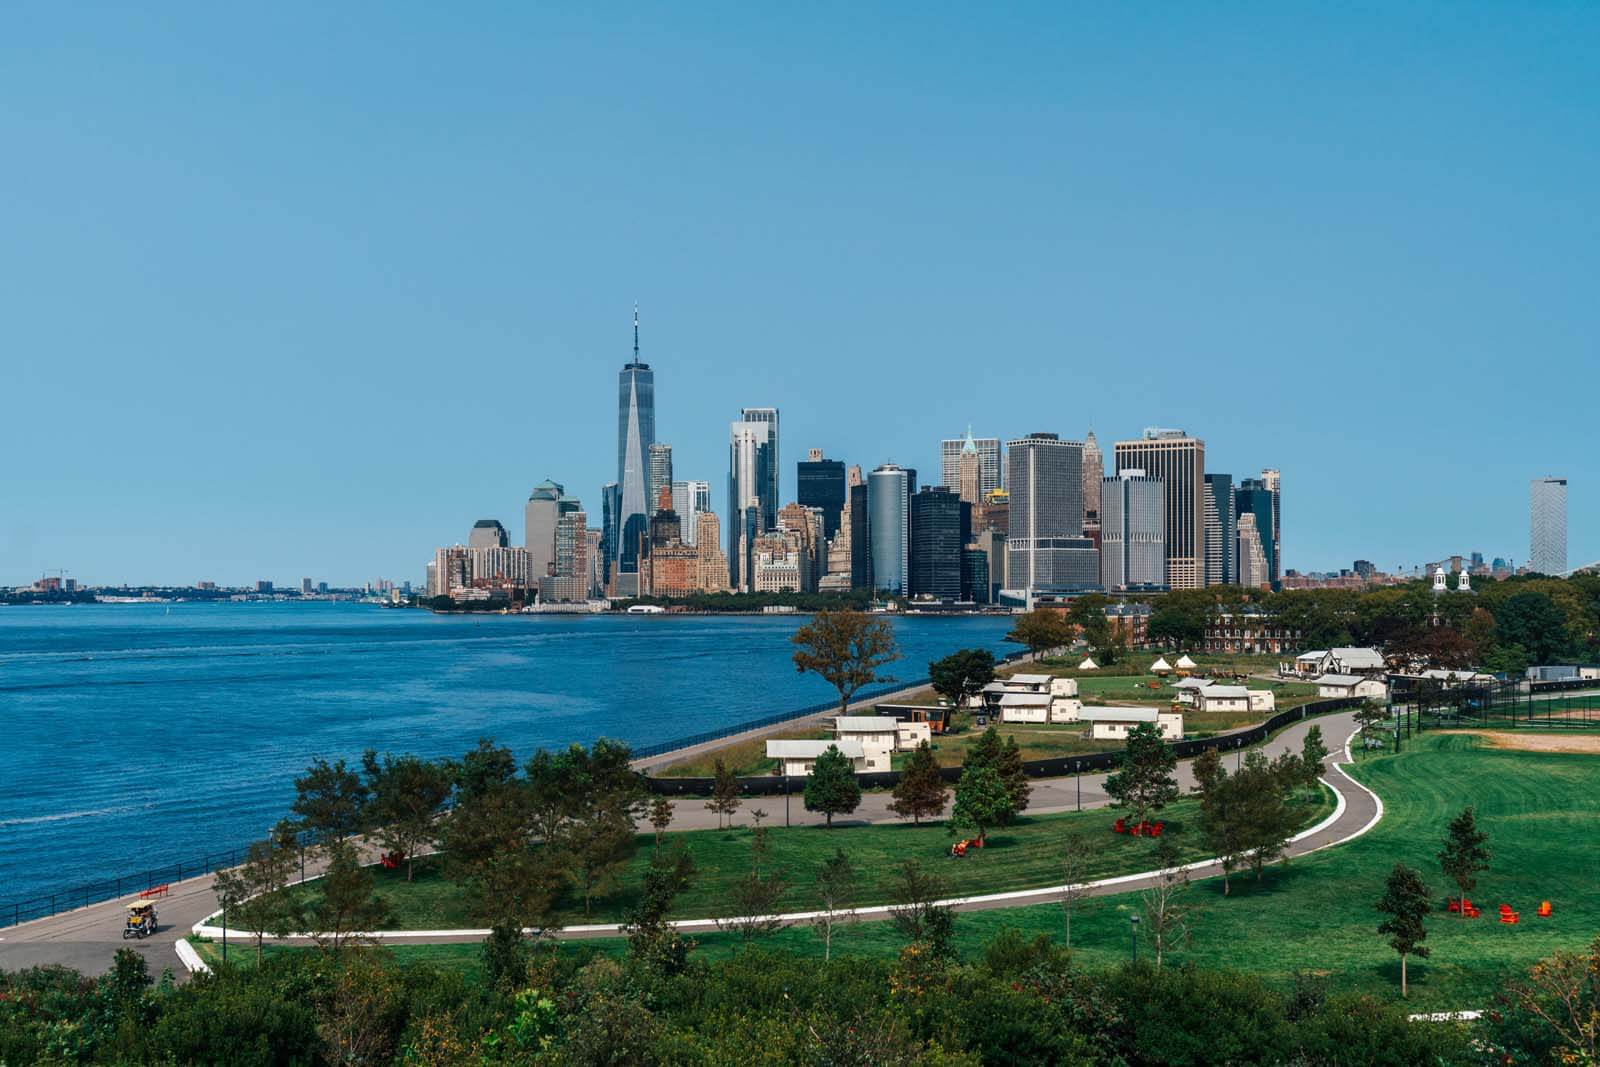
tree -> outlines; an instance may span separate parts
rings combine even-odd
[[[1189,922],[1189,909],[1183,900],[1189,886],[1188,874],[1178,862],[1175,846],[1170,838],[1160,838],[1156,850],[1159,867],[1154,883],[1142,893],[1142,900],[1146,932],[1151,939],[1155,954],[1155,965],[1159,969],[1168,950],[1180,944],[1187,945],[1191,937]]]
[[[1558,659],[1571,643],[1566,627],[1566,616],[1546,593],[1531,590],[1508,597],[1495,608],[1495,642],[1502,646],[1519,646],[1535,664],[1548,664]]]
[[[879,670],[900,657],[891,625],[885,620],[854,610],[820,611],[794,634],[792,641],[796,648],[792,658],[798,673],[812,672],[817,674],[837,689],[840,700],[840,713],[846,715],[852,696],[863,687],[890,679],[879,676]]]
[[[1162,739],[1155,723],[1140,723],[1128,731],[1124,756],[1117,771],[1107,776],[1103,787],[1116,806],[1131,809],[1137,823],[1147,821],[1151,814],[1177,798],[1179,794],[1175,776],[1176,759]]]
[[[850,760],[841,753],[836,745],[830,745],[814,762],[811,775],[806,779],[804,790],[804,806],[807,810],[823,813],[830,829],[834,815],[851,813],[858,807],[861,797],[861,791]]]
[[[586,812],[568,825],[556,842],[565,863],[568,878],[583,897],[585,917],[591,916],[593,899],[612,891],[633,850],[634,842],[633,829],[622,810],[614,805],[606,805]]]
[[[902,817],[911,817],[916,824],[923,817],[934,817],[942,813],[947,803],[948,791],[929,743],[924,740],[913,750],[893,790],[893,799],[889,806],[890,810]]]
[[[992,767],[966,767],[955,789],[955,800],[950,819],[952,832],[969,827],[974,829],[980,842],[985,841],[988,829],[1001,824],[1014,812],[1013,799],[999,775]]]
[[[337,953],[366,933],[381,928],[388,915],[386,904],[373,895],[373,884],[370,871],[359,863],[354,847],[342,840],[328,845],[330,861],[320,881],[321,896],[313,901],[306,911],[307,932],[323,951]]]
[[[1231,893],[1231,875],[1239,868],[1248,852],[1249,846],[1242,805],[1239,801],[1240,787],[1238,781],[1228,775],[1215,749],[1209,749],[1195,760],[1193,767],[1200,795],[1201,813],[1199,823],[1208,848],[1219,859],[1223,874],[1224,896]]]
[[[714,777],[712,798],[704,805],[718,815],[720,828],[726,823],[731,826],[733,815],[741,805],[738,779],[719,756],[714,763]]]
[[[956,707],[961,709],[988,684],[995,679],[995,662],[993,654],[983,649],[965,649],[929,663],[929,677],[932,687]]]
[[[890,917],[894,928],[911,942],[926,945],[933,956],[942,957],[949,953],[954,920],[953,908],[937,903],[943,896],[943,881],[918,861],[908,859],[901,864],[897,881],[892,894],[893,904],[890,909]]]
[[[1303,774],[1303,784],[1310,789],[1315,787],[1321,775],[1323,762],[1329,753],[1324,743],[1320,725],[1313,724],[1309,729],[1303,741],[1300,757],[1300,763]]]
[[[1072,921],[1078,902],[1088,894],[1088,888],[1085,884],[1095,850],[1088,836],[1080,832],[1068,833],[1064,840],[1061,856],[1063,881],[1062,900],[1065,945],[1070,951]]]
[[[369,798],[369,819],[377,824],[382,846],[405,856],[408,882],[412,881],[414,854],[434,842],[436,821],[450,795],[455,777],[447,764],[422,760],[412,754],[395,758],[386,754],[380,762],[375,751],[369,749],[364,753],[363,764]]]
[[[1005,640],[1026,646],[1036,661],[1045,651],[1071,644],[1073,637],[1072,628],[1058,611],[1040,608],[1017,617],[1012,631],[1006,635]]]
[[[1378,933],[1389,935],[1389,944],[1401,957],[1401,996],[1408,996],[1407,960],[1410,955],[1426,959],[1430,950],[1423,943],[1427,937],[1423,918],[1431,911],[1430,892],[1418,871],[1397,862],[1386,880],[1384,894],[1375,907],[1390,917],[1377,926]]]
[[[1258,748],[1248,754],[1233,782],[1242,840],[1249,864],[1257,881],[1261,877],[1265,864],[1283,856],[1295,824],[1294,816],[1287,803],[1288,792],[1302,776],[1299,760],[1290,754],[1270,763]]]
[[[257,963],[262,960],[264,936],[285,937],[294,932],[298,913],[286,889],[295,867],[297,841],[293,826],[281,821],[268,839],[251,844],[241,866],[216,872],[213,888],[219,903],[223,908],[225,923],[250,934],[255,942]]]
[[[357,773],[347,767],[342,759],[331,765],[320,757],[312,761],[305,774],[295,779],[296,798],[291,809],[300,819],[300,826],[317,844],[331,845],[340,843],[361,828],[369,793]]]
[[[780,871],[764,871],[763,866],[769,855],[768,829],[758,826],[752,831],[751,848],[751,870],[735,882],[728,895],[734,915],[716,920],[719,928],[735,930],[746,949],[756,939],[782,928],[783,922],[778,913],[778,903],[790,884]]]
[[[489,738],[480,738],[475,748],[451,765],[458,804],[477,799],[493,788],[506,785],[516,777],[517,767],[513,754],[509,748],[495,746]]]
[[[681,840],[675,840],[671,846],[655,851],[642,879],[638,898],[625,927],[631,957],[644,963],[659,973],[669,976],[681,973],[695,942],[680,937],[667,919],[675,900],[691,882],[695,871],[693,860]]]
[[[1444,846],[1437,855],[1444,874],[1459,887],[1460,899],[1464,901],[1475,886],[1478,873],[1487,869],[1492,854],[1487,845],[1487,834],[1477,828],[1473,806],[1468,805],[1449,824]],[[1466,918],[1466,907],[1461,908],[1461,917]]]
[[[1554,1038],[1547,1062],[1567,1064],[1600,1064],[1600,937],[1583,953],[1561,951],[1535,964],[1524,979],[1514,981],[1499,999],[1531,1024],[1527,1028],[1547,1033]]]
[[[990,724],[969,748],[963,766],[967,769],[986,767],[1000,773],[1004,750],[1004,742],[999,733],[997,726]]]
[[[1363,749],[1369,748],[1368,740],[1377,740],[1381,744],[1385,743],[1385,727],[1389,720],[1389,712],[1384,706],[1368,703],[1357,709],[1354,716],[1360,731]]]
[[[552,860],[553,850],[524,846],[501,850],[471,867],[466,881],[469,910],[493,926],[507,926],[519,931],[533,927],[545,932],[552,928],[551,914],[563,868]]]
[[[837,926],[853,917],[851,909],[856,887],[856,873],[843,849],[836,849],[834,855],[825,860],[816,874],[817,895],[821,906],[812,924],[823,941],[825,962],[831,958],[831,945]]]
[[[995,768],[1005,786],[1011,801],[1011,812],[1002,822],[1009,823],[1013,817],[1027,808],[1031,792],[1031,786],[1025,770],[1020,748],[1014,736],[1008,736]]]
[[[649,820],[654,832],[655,844],[657,848],[661,846],[663,835],[670,825],[673,817],[674,805],[664,796],[654,798],[649,810]]]

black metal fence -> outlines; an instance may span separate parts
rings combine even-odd
[[[0,928],[152,889],[164,884],[171,884],[236,865],[244,860],[247,845],[203,854],[196,859],[176,861],[32,897],[25,900],[0,903]]]
[[[1284,727],[1307,718],[1359,706],[1364,702],[1358,698],[1340,698],[1313,702],[1276,714],[1257,726],[1233,733],[1213,737],[1174,742],[1169,746],[1178,758],[1187,759],[1207,750],[1233,751],[1257,744]],[[1034,778],[1059,777],[1085,772],[1110,771],[1120,763],[1123,753],[1114,751],[1027,761],[1023,765],[1025,773]],[[712,778],[669,778],[647,777],[647,786],[654,794],[710,796],[714,783]],[[741,794],[756,796],[783,795],[793,790],[787,776],[769,775],[738,778]],[[901,771],[859,773],[856,780],[864,788],[890,788],[900,780]],[[958,780],[961,767],[942,767],[941,776],[947,781]]]

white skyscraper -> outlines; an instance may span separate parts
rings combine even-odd
[[[1530,551],[1529,566],[1531,570],[1548,575],[1562,574],[1567,570],[1566,522],[1567,479],[1548,477],[1533,480],[1531,484],[1530,511]]]
[[[711,510],[709,482],[688,480],[672,482],[672,505],[680,520],[682,541],[689,545],[698,545],[699,516]]]

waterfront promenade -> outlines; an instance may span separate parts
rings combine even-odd
[[[175,952],[176,942],[189,934],[193,925],[217,911],[210,875],[177,883],[159,904],[160,926],[155,935],[142,941],[122,941],[121,930],[126,897],[0,930],[0,968],[13,969],[39,964],[64,964],[91,974],[105,972],[118,948],[131,946],[146,956],[154,974],[169,966],[181,977],[186,973]],[[1324,779],[1340,798],[1339,810],[1312,834],[1294,843],[1289,855],[1297,855],[1347,840],[1371,825],[1380,809],[1376,798],[1334,765],[1346,758],[1342,746],[1355,730],[1353,713],[1343,712],[1290,724],[1262,746],[1268,757],[1299,751],[1307,729],[1320,724],[1334,753],[1324,763]],[[1103,790],[1104,774],[1033,780],[1030,815],[1101,807],[1110,803]],[[853,816],[835,820],[835,826],[900,821],[888,808],[888,793],[867,793]],[[718,818],[698,799],[678,800],[671,830],[714,829]],[[1016,906],[1059,899],[1056,888],[1009,894],[1003,899],[964,901],[957,906],[964,910]],[[412,932],[385,940],[419,943],[478,940],[482,932]],[[747,798],[737,818],[746,823],[753,807],[763,807],[773,823],[784,821],[783,797]],[[788,813],[794,825],[821,824],[822,818],[804,810],[800,796],[792,796]],[[598,925],[564,930],[564,937],[607,936],[617,932],[614,926]],[[1092,891],[1099,894],[1140,889],[1146,883],[1135,876]],[[1192,760],[1179,763],[1178,779],[1185,792],[1193,787]],[[1219,872],[1204,863],[1193,870],[1193,877],[1206,877]],[[318,868],[308,864],[308,875]]]

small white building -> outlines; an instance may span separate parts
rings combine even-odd
[[[1090,736],[1097,740],[1124,740],[1131,729],[1142,723],[1154,723],[1162,737],[1168,740],[1180,740],[1183,735],[1183,718],[1182,713],[1143,708],[1121,707],[1084,707],[1079,712],[1080,719],[1090,724]]]
[[[1315,679],[1319,697],[1328,698],[1359,698],[1376,701],[1387,700],[1388,690],[1386,682],[1380,679],[1354,675],[1332,674],[1324,674]]]
[[[1480,685],[1495,682],[1495,677],[1491,674],[1470,670],[1436,669],[1428,669],[1421,672],[1420,678],[1438,681],[1447,686],[1466,684]]]
[[[1046,693],[1009,692],[999,698],[998,705],[1000,721],[1008,723],[1049,723],[1053,697]]]
[[[870,771],[889,770],[891,757],[898,745],[899,730],[897,719],[885,716],[840,716],[836,722],[836,736],[841,741],[853,741],[859,743],[864,753],[866,764],[865,769]]]
[[[931,724],[927,721],[907,721],[901,720],[896,722],[897,746],[901,751],[908,751],[913,750],[923,743],[931,743]]]
[[[871,769],[866,764],[866,754],[860,742],[854,740],[808,739],[774,739],[766,741],[766,756],[779,762],[779,774],[802,777],[809,776],[817,759],[830,747],[836,746],[847,759],[851,760],[854,770],[858,773]],[[889,769],[886,761],[883,770]]]
[[[1076,679],[1063,677],[1052,677],[1049,686],[1049,692],[1054,697],[1079,697],[1079,686]]]
[[[1313,650],[1299,654],[1290,666],[1288,671],[1298,676],[1311,678],[1323,673],[1322,664],[1329,653],[1328,650]]]
[[[1018,673],[1000,680],[1012,691],[1045,692],[1050,690],[1053,680],[1053,676],[1046,674]]]
[[[1198,677],[1187,677],[1180,680],[1174,684],[1177,702],[1185,706],[1195,706],[1197,694],[1201,689],[1215,684],[1212,680]]]
[[[1275,712],[1275,693],[1269,690],[1248,690],[1249,710],[1256,712]]]
[[[1196,691],[1195,706],[1199,712],[1233,712],[1250,710],[1250,696],[1247,687],[1235,685],[1210,685]]]
[[[1324,675],[1331,674],[1371,677],[1383,677],[1387,672],[1387,666],[1383,657],[1377,650],[1370,648],[1337,647],[1329,650],[1322,659],[1319,673]]]

